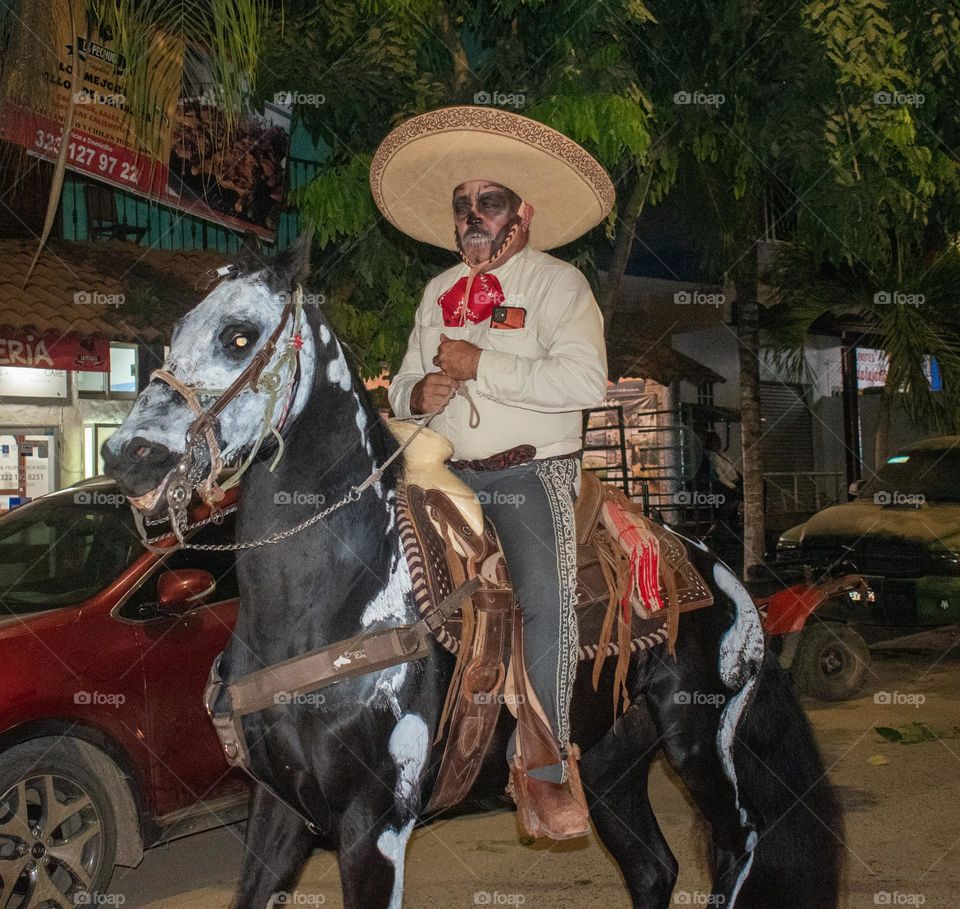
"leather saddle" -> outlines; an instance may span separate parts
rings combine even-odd
[[[547,721],[526,678],[521,649],[511,646],[521,624],[505,561],[492,524],[485,518],[475,493],[443,464],[454,453],[450,442],[440,434],[424,428],[405,450],[405,481],[398,491],[398,525],[410,568],[414,597],[422,615],[467,581],[478,576],[484,583],[435,634],[439,643],[457,657],[440,722],[437,743],[446,735],[442,761],[428,810],[440,810],[462,801],[479,772],[504,703],[530,735],[542,738]],[[679,612],[713,604],[712,594],[688,560],[683,543],[670,532],[644,517],[646,528],[657,537],[665,608],[645,615],[630,609],[628,622],[614,591],[610,555],[616,548],[601,519],[604,502],[614,501],[617,506],[637,514],[639,509],[620,492],[584,470],[575,509],[577,543],[579,652],[580,660],[594,659],[594,687],[606,658],[616,658],[618,680],[625,680],[630,654],[665,643],[672,648]],[[390,428],[401,442],[414,433],[417,428],[399,421],[390,421]]]

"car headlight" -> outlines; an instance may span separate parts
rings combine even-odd
[[[798,541],[781,538],[778,541],[776,549],[778,553],[782,554],[795,552],[799,550],[800,546]]]

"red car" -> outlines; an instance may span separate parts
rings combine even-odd
[[[106,889],[115,864],[136,866],[145,848],[177,836],[237,820],[246,813],[246,778],[228,768],[201,700],[211,662],[224,647],[235,623],[238,598],[233,553],[176,551],[161,555],[145,551],[136,534],[130,508],[111,481],[96,480],[39,498],[0,518],[0,906],[10,909],[56,905],[71,906]],[[219,524],[210,524],[196,532],[195,542],[226,542],[233,538],[232,515]],[[196,521],[207,514],[202,508],[190,517]]]

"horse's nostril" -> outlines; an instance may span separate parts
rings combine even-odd
[[[129,441],[125,447],[125,453],[131,460],[145,462],[154,464],[161,463],[168,459],[170,452],[168,448],[161,443],[148,440],[142,437],[135,437]]]

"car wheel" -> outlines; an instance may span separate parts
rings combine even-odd
[[[0,905],[6,909],[70,909],[85,902],[92,904],[105,890],[113,872],[116,849],[116,815],[106,790],[70,744],[47,739],[12,749],[0,757]]]
[[[791,672],[798,686],[803,693],[822,700],[835,701],[844,700],[854,696],[861,686],[870,662],[870,654],[866,643],[858,632],[850,626],[837,623],[822,623],[806,627],[803,632],[791,666]]]

